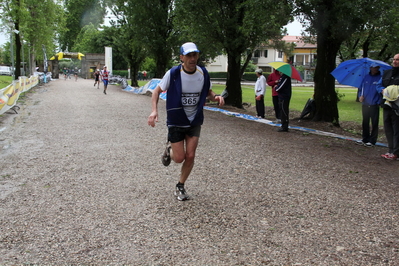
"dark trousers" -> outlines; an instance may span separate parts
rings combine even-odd
[[[288,130],[289,120],[289,107],[290,99],[285,99],[279,98],[280,115],[281,123],[281,128],[285,130]]]
[[[276,119],[280,119],[280,113],[279,100],[277,94],[276,96],[272,96],[272,100],[275,113],[275,115]]]
[[[385,108],[383,109],[384,129],[385,133],[388,143],[389,153],[392,153],[399,156],[399,118],[391,108]]]
[[[259,116],[263,118],[265,117],[265,111],[264,96],[263,97],[262,95],[261,100],[256,100],[256,106],[257,116]]]
[[[374,146],[377,141],[378,135],[379,113],[379,109],[380,109],[379,105],[362,105],[362,119],[363,117],[362,124],[362,141],[365,143],[371,142]],[[370,120],[371,122],[371,133],[370,130]]]

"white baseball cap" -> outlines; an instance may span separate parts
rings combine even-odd
[[[194,52],[198,52],[198,53],[200,52],[197,47],[195,43],[191,42],[187,42],[182,45],[180,49],[180,53],[183,55],[187,55],[189,53]]]

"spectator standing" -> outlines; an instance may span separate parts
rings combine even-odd
[[[264,97],[266,90],[266,80],[262,73],[262,69],[257,69],[255,72],[257,76],[257,80],[255,84],[255,95],[256,105],[257,117],[260,118],[265,118],[265,110]]]
[[[362,105],[362,139],[357,141],[356,144],[363,145],[367,147],[373,147],[377,141],[378,136],[379,114],[379,104],[381,100],[381,97],[376,88],[378,82],[381,78],[380,67],[376,64],[372,64],[370,68],[370,72],[364,78],[361,86],[359,89],[358,98]],[[371,123],[371,133],[370,130],[370,121]]]
[[[184,187],[185,183],[189,176],[194,165],[195,154],[199,140],[201,128],[204,119],[203,112],[203,107],[207,97],[212,101],[219,102],[219,105],[224,105],[224,97],[218,96],[211,90],[211,83],[209,75],[206,69],[197,65],[199,57],[199,51],[196,45],[191,42],[183,44],[180,49],[180,56],[181,64],[167,71],[160,83],[154,90],[152,96],[152,111],[148,119],[148,125],[154,127],[156,122],[158,122],[158,102],[160,93],[167,91],[166,109],[167,113],[168,139],[166,150],[162,156],[162,163],[167,167],[172,160],[177,163],[183,163],[181,169],[180,177],[175,189],[174,194],[178,200],[182,201],[190,199]]]
[[[280,116],[280,112],[279,103],[278,94],[275,89],[277,85],[279,80],[281,77],[280,72],[275,69],[274,70],[267,78],[267,83],[272,89],[272,97],[273,107],[275,112],[276,122],[279,123],[281,122]]]
[[[278,94],[279,104],[279,108],[281,123],[281,127],[276,131],[281,132],[287,132],[289,131],[288,126],[289,128],[289,106],[292,93],[292,89],[291,78],[288,76],[280,72],[281,77],[280,78],[276,87],[276,90]]]
[[[389,104],[384,103],[380,104],[383,109],[383,113],[384,131],[387,139],[388,145],[388,153],[382,154],[381,156],[386,159],[393,160],[398,160],[399,154],[399,117],[392,108]],[[393,68],[388,70],[385,70],[382,77],[377,85],[377,91],[384,95],[387,87],[391,85],[399,85],[399,54],[395,54],[392,64]]]

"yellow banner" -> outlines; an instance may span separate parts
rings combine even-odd
[[[4,113],[13,107],[16,103],[19,97],[20,93],[30,90],[32,87],[36,86],[39,82],[39,77],[37,76],[31,76],[30,78],[26,77],[19,77],[19,80],[17,80],[13,81],[13,83],[6,87],[0,90],[0,115]]]

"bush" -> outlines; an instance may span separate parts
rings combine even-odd
[[[210,78],[213,79],[223,79],[223,80],[227,79],[227,72],[209,72]],[[242,78],[242,80],[249,81],[256,81],[257,79],[257,77],[255,73],[253,72],[245,72]],[[113,75],[117,75],[123,77],[128,77],[128,71],[126,70],[113,70]],[[147,79],[151,79],[153,76],[153,74],[147,72]],[[267,79],[267,78],[270,73],[264,73],[265,78]]]
[[[227,72],[209,72],[210,78],[213,79],[227,79]]]
[[[128,70],[113,70],[112,73],[112,75],[115,75],[116,77],[116,75],[127,78],[128,76]]]
[[[243,75],[242,80],[251,81],[255,81],[257,80],[257,76],[256,73],[252,72],[245,72]],[[267,77],[271,74],[269,73],[263,73],[263,74],[267,80]]]

